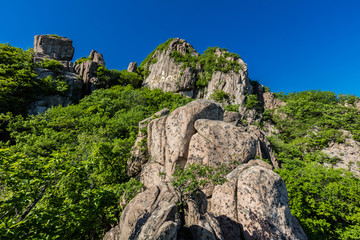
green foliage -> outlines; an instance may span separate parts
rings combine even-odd
[[[230,71],[239,72],[242,68],[241,64],[235,61],[241,57],[237,54],[228,52],[226,49],[221,49],[217,47],[209,47],[203,54],[199,55],[192,53],[191,49],[187,49],[188,52],[184,55],[178,51],[174,51],[171,55],[175,62],[182,63],[182,69],[185,69],[187,67],[196,68],[200,70],[196,84],[199,87],[206,87],[212,76],[214,72],[219,71],[226,73]],[[217,49],[222,51],[221,55],[216,54]],[[229,58],[233,58],[233,60],[226,60]]]
[[[216,101],[221,102],[224,100],[228,100],[230,98],[229,94],[226,93],[222,90],[217,90],[212,94],[211,94],[210,98]]]
[[[35,73],[33,70],[33,64],[31,51],[24,51],[19,48],[12,47],[7,44],[0,44],[0,112],[4,113],[10,111],[17,113],[24,113],[27,106],[37,92],[40,84],[39,82],[34,81]]]
[[[36,64],[36,67],[48,69],[53,70],[51,71],[57,72],[63,68],[63,66],[59,61],[51,59],[44,59],[44,60]]]
[[[224,177],[228,170],[225,165],[221,165],[217,167],[212,167],[202,164],[189,164],[185,169],[177,164],[176,170],[171,181],[171,184],[175,189],[179,195],[180,202],[178,203],[180,212],[184,211],[183,210],[183,203],[193,194],[195,194],[203,188],[210,185],[215,185],[222,184],[227,181]]]
[[[264,120],[269,121],[276,125],[279,133],[272,136],[269,139],[278,159],[283,165],[279,172],[286,184],[289,195],[291,211],[298,219],[310,239],[359,239],[360,211],[360,180],[345,170],[338,170],[320,165],[326,163],[330,166],[342,160],[336,157],[331,158],[321,151],[331,142],[344,143],[346,137],[341,130],[347,130],[356,137],[360,128],[360,117],[359,112],[353,104],[358,98],[351,96],[338,96],[334,93],[321,91],[307,91],[287,94],[281,93],[276,96],[285,101],[287,105],[280,107],[277,111],[269,110],[264,112]]]
[[[241,105],[237,104],[233,105],[229,104],[224,107],[226,111],[233,112],[239,112],[239,106]]]
[[[93,60],[89,57],[81,57],[81,58],[75,61],[75,64],[79,65],[84,62],[88,61],[92,61]]]
[[[1,239],[101,239],[104,232],[119,221],[119,216],[128,201],[141,190],[142,186],[138,181],[129,178],[126,173],[127,161],[138,132],[138,122],[164,108],[174,109],[187,103],[192,100],[176,94],[164,93],[160,90],[136,89],[129,85],[125,87],[117,86],[110,89],[101,89],[84,98],[78,105],[51,108],[43,114],[26,117],[15,117],[11,113],[0,116],[0,123],[6,125],[6,131],[1,133],[1,139],[9,141],[0,143],[4,149],[0,151],[0,174],[1,178],[0,201],[0,231]]]
[[[270,92],[270,88],[266,86],[264,86],[264,91],[266,92]]]
[[[47,36],[54,38],[59,39],[63,38],[62,37],[56,34],[50,34]]]
[[[246,108],[251,109],[257,108],[259,105],[259,103],[257,95],[253,94],[252,95],[248,95],[246,99],[246,105],[245,103]]]
[[[290,199],[289,203],[293,214],[298,218],[309,239],[359,239],[360,235],[359,229],[360,223],[360,204],[359,200],[360,192],[360,180],[344,170],[328,168],[314,162],[310,163],[306,163],[296,160],[289,161],[278,172],[285,181]]]

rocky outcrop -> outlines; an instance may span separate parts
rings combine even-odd
[[[136,196],[127,206],[122,213],[119,225],[110,230],[103,238],[105,240],[136,240],[161,239],[165,240],[176,239],[177,233],[181,226],[181,220],[177,208],[178,198],[173,189],[165,185],[161,185],[152,187]]]
[[[34,38],[34,57],[35,61],[46,59],[53,59],[61,61],[71,61],[73,57],[74,53],[74,48],[72,44],[72,40],[68,38],[62,37],[55,35],[36,35]]]
[[[193,56],[198,54],[191,45],[184,40],[178,38],[174,38],[168,45],[166,49],[156,50],[154,54],[150,58],[145,67],[151,72],[148,76],[144,81],[144,86],[150,87],[151,90],[157,88],[169,92],[181,93],[190,97],[194,96],[195,83],[196,79],[196,73],[195,69],[188,67],[182,70],[182,63],[176,63],[174,59],[170,55],[175,51],[176,51],[184,55],[190,51]]]
[[[271,170],[271,166],[267,166],[261,160],[257,160],[263,163],[257,164],[257,161],[247,164],[241,165],[228,176],[229,181],[221,185],[215,187],[211,201],[211,212],[215,215],[219,222],[225,239],[287,239],[308,239],[297,220],[291,214],[288,204],[288,197],[285,184],[279,175],[275,173]]]
[[[208,100],[196,100],[168,114],[168,110],[161,111],[154,116],[141,122],[137,143],[147,140],[147,147],[148,155],[145,161],[136,160],[136,156],[141,156],[136,143],[133,149],[134,159],[128,164],[128,171],[135,175],[140,171],[140,181],[149,189],[134,198],[125,209],[118,226],[107,233],[104,239],[108,240],[129,239],[245,239],[307,239],[297,220],[290,213],[286,188],[280,176],[271,170],[279,165],[264,134],[255,126],[243,127],[221,121],[223,117],[224,112],[220,105],[214,101]],[[228,181],[221,185],[190,194],[185,194],[178,189],[172,187],[170,182],[176,164],[186,168],[190,163],[202,163],[209,166],[226,165],[230,172],[226,177]],[[183,212],[179,215],[175,203],[181,203]],[[264,160],[250,160],[255,158],[263,158]],[[266,158],[272,165],[265,163]]]
[[[128,66],[127,71],[130,72],[137,73],[137,62],[130,62]]]
[[[244,61],[240,58],[236,59],[233,57],[228,57],[225,61],[236,62],[241,66],[240,70],[236,71],[234,69],[227,72],[218,71],[214,72],[211,79],[208,84],[207,89],[206,87],[204,98],[210,99],[215,92],[221,91],[225,93],[229,96],[228,103],[235,104],[243,104],[247,94],[252,94],[253,90],[249,80],[247,70],[247,66]],[[219,57],[223,56],[227,52],[218,48],[217,47],[215,54]]]
[[[162,172],[165,172],[166,178],[170,178],[174,172],[176,165],[185,166],[188,156],[190,139],[195,133],[194,122],[199,119],[205,119],[222,120],[223,114],[223,109],[217,102],[208,100],[196,100],[183,107],[178,108],[169,115],[161,118],[156,119],[150,122],[148,126],[148,150],[151,161],[141,174],[141,178],[146,186],[149,183],[153,181],[155,168]],[[147,168],[151,165],[150,169]]]
[[[105,62],[102,54],[97,52],[98,51],[92,50],[89,56],[90,60],[91,58],[93,63],[94,62],[100,65],[101,65],[105,66]]]
[[[253,128],[248,132],[245,127],[237,127],[231,124],[221,121],[208,120],[204,119],[200,119],[195,122],[194,127],[197,133],[193,135],[190,141],[187,164],[204,164],[213,167],[223,164],[228,166],[232,165],[236,165],[247,162],[257,156],[270,161],[274,166],[278,167],[276,159],[274,155],[270,153],[270,144],[258,129]]]
[[[360,177],[360,158],[359,160],[360,152],[360,143],[354,140],[351,133],[343,130],[343,135],[345,139],[345,143],[340,143],[332,142],[324,149],[322,151],[332,158],[336,158],[339,160],[332,166],[335,168],[341,168],[346,169],[352,172],[357,176]]]
[[[147,130],[149,122],[155,118],[161,117],[167,115],[170,111],[170,110],[166,108],[156,113],[152,116],[146,119],[139,122],[138,127],[139,125],[139,130],[137,138],[133,147],[131,151],[132,159],[128,163],[127,167],[127,171],[128,175],[133,177],[137,176],[140,172],[143,165],[148,161],[147,140]]]
[[[71,39],[54,35],[36,35],[34,41],[34,60],[36,64],[47,59],[51,60],[55,60],[61,63],[62,67],[56,70],[40,68],[35,66],[35,71],[40,79],[50,76],[55,80],[59,78],[64,80],[68,85],[68,90],[66,93],[50,95],[44,95],[38,96],[36,100],[31,104],[28,113],[33,114],[43,113],[49,108],[53,106],[66,106],[73,103],[76,103],[84,96],[91,93],[96,87],[98,83],[97,72],[98,66],[103,65],[105,66],[103,55],[94,50],[90,54],[89,59],[93,59],[90,61],[86,61],[76,65],[70,61],[72,60],[74,52]]]
[[[280,100],[280,99],[275,98],[274,94],[270,92],[266,92],[263,94],[264,104],[264,109],[276,109],[280,107],[285,105],[285,102]]]

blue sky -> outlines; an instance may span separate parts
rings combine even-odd
[[[218,46],[239,54],[248,65],[250,78],[270,87],[273,92],[288,92],[317,89],[360,96],[360,1],[291,0],[283,1],[270,0],[206,1],[172,1],[155,0],[141,1],[81,0],[43,1],[14,0],[2,2],[0,12],[0,42],[23,48],[33,47],[33,35],[52,33],[71,38],[76,49],[74,60],[88,55],[93,48],[103,54],[108,68],[113,69],[125,69],[130,61],[141,62],[157,45],[173,37],[183,38],[193,45],[198,52],[203,52],[208,46]]]

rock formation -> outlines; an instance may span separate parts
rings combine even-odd
[[[61,61],[71,61],[73,57],[75,48],[72,45],[72,40],[68,38],[62,37],[55,35],[36,35],[34,38],[34,55],[35,61],[42,60],[47,58],[49,59],[53,59]]]
[[[127,71],[130,72],[136,73],[137,71],[137,62],[130,62],[129,67],[128,65]]]
[[[168,109],[155,114],[161,118],[152,117],[141,122],[138,138],[132,152],[134,156],[128,165],[128,173],[133,176],[139,176],[147,189],[133,199],[125,209],[121,217],[120,223],[106,234],[104,240],[137,239],[287,239],[307,239],[300,225],[290,212],[286,188],[280,176],[271,170],[278,167],[277,161],[264,134],[256,126],[242,127],[237,127],[233,124],[222,121],[224,112],[220,104],[211,100],[196,100],[168,114]],[[186,168],[190,163],[200,163],[210,166],[224,164],[228,167],[230,172],[226,177],[228,181],[221,185],[197,191],[184,199],[181,198],[181,193],[174,189],[170,183],[176,165]],[[177,204],[183,200],[184,212],[179,214]],[[262,160],[251,160],[257,158],[267,159],[271,165]]]
[[[175,51],[176,51],[184,55],[189,52],[193,55],[198,55],[192,46],[184,40],[178,38],[174,38],[169,44],[166,49],[155,50],[155,52],[148,61],[146,67],[150,72],[149,76],[144,80],[144,86],[148,86],[152,89],[157,88],[169,92],[181,93],[186,95],[190,97],[194,96],[195,83],[196,79],[196,74],[195,69],[188,67],[184,69],[181,68],[182,64],[176,63],[174,59],[170,55]]]
[[[48,109],[53,106],[66,106],[79,101],[83,96],[91,93],[96,87],[97,80],[96,76],[96,72],[99,65],[105,66],[103,55],[93,50],[90,54],[89,59],[93,59],[90,61],[86,61],[78,65],[74,65],[71,61],[74,54],[74,49],[71,39],[54,35],[36,35],[34,38],[34,53],[35,71],[40,79],[50,76],[55,80],[59,78],[64,80],[68,86],[68,90],[66,94],[59,94],[42,96],[38,96],[36,100],[30,104],[30,107],[28,111],[29,114],[36,114],[45,112]],[[56,70],[37,67],[41,62],[47,60],[55,60],[62,64],[62,68]]]
[[[236,58],[232,56],[226,57],[229,52],[217,48],[214,54],[215,59],[220,58],[237,67],[229,71],[218,70],[214,71],[206,87],[202,89],[196,86],[196,81],[202,76],[206,74],[198,61],[195,66],[190,67],[188,66],[184,67],[184,63],[180,62],[176,62],[173,56],[174,53],[193,57],[194,58],[200,56],[191,45],[184,40],[176,38],[165,44],[165,49],[161,48],[156,50],[150,57],[145,64],[145,68],[151,72],[144,82],[144,86],[148,86],[152,89],[156,88],[161,89],[167,92],[174,92],[183,94],[193,98],[200,98],[211,99],[218,91],[225,93],[228,97],[227,102],[233,104],[243,104],[247,94],[253,94],[253,88],[248,77],[247,66],[241,58]]]

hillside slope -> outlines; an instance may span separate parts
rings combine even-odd
[[[360,102],[358,97],[319,91],[310,91],[287,94],[273,94],[265,87],[249,78],[246,65],[239,55],[214,47],[200,54],[186,41],[176,38],[161,44],[139,65],[131,63],[127,71],[110,70],[106,68],[103,56],[95,51],[72,64],[73,47],[70,39],[52,35],[35,36],[34,51],[24,51],[6,44],[0,45],[0,170],[0,239],[261,239],[360,239],[360,189],[359,170]]]

